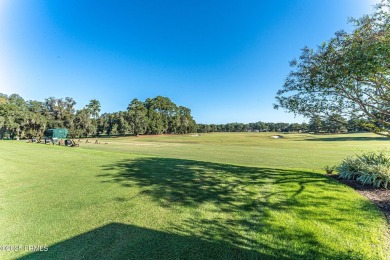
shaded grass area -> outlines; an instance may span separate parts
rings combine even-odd
[[[316,141],[331,142],[350,141],[376,141],[389,142],[390,140],[390,138],[388,137],[379,136],[374,137],[370,136],[352,136],[348,135],[344,134],[346,135],[338,135],[334,137],[326,137],[325,135],[315,138],[315,135],[311,138],[304,139],[303,141]]]
[[[186,258],[203,259],[214,259],[218,256],[224,257],[224,259],[237,259],[236,257],[248,259],[269,259],[269,255],[264,255],[255,251],[233,246],[227,243],[221,242],[211,242],[195,237],[178,235],[171,233],[158,231],[140,227],[118,223],[111,223],[106,225],[56,244],[51,246],[49,251],[34,253],[19,259],[49,259],[67,258],[71,256],[74,259],[176,259]]]
[[[142,191],[163,205],[173,203],[188,206],[196,206],[200,203],[211,202],[223,205],[232,205],[233,202],[258,195],[264,198],[270,198],[279,194],[270,190],[271,185],[283,186],[289,184],[295,187],[289,191],[289,205],[297,205],[296,197],[302,193],[307,185],[314,185],[318,188],[328,185],[330,189],[339,186],[334,182],[328,180],[321,175],[304,171],[284,169],[249,167],[189,160],[165,158],[146,157],[120,161],[103,167],[104,171],[113,171],[115,173],[99,174],[98,177],[104,178],[103,182],[115,182],[125,187],[143,187],[147,189]],[[283,203],[278,203],[278,206],[283,207]],[[337,199],[337,197],[330,197],[327,199]],[[248,205],[243,204],[246,210]],[[279,192],[284,193],[284,189]]]
[[[36,244],[49,245],[49,251],[38,253],[18,252],[8,253],[0,252],[0,259],[20,257],[41,259],[46,258],[64,259],[131,258],[167,259],[178,258],[201,259],[285,259],[289,258],[310,259],[386,259],[388,255],[386,248],[388,241],[384,236],[385,220],[375,206],[349,188],[319,174],[304,170],[285,169],[278,167],[252,167],[196,160],[131,155],[120,152],[107,152],[11,142],[1,142],[0,147],[0,182],[2,189],[0,193],[0,236],[5,244]]]

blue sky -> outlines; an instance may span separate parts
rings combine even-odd
[[[347,22],[347,17],[359,17],[372,11],[375,0],[289,0],[221,1],[217,0],[135,1],[96,1],[78,0],[48,1],[0,0],[0,92],[8,94],[17,93],[26,99],[43,100],[48,97],[74,97],[79,109],[95,98],[101,102],[103,112],[123,111],[134,97],[142,100],[160,95],[169,97],[174,103],[190,108],[197,123],[260,122],[301,122],[303,118],[273,109],[274,97],[289,72],[288,61],[300,55],[300,49],[306,45],[313,48],[330,38],[339,29],[349,30],[351,26]]]

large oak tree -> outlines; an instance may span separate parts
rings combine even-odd
[[[288,76],[282,89],[278,91],[276,108],[280,107],[297,114],[310,118],[316,115],[326,117],[336,114],[350,118],[363,118],[367,120],[364,127],[373,132],[390,136],[390,35],[390,0],[386,0],[377,5],[374,12],[359,19],[351,19],[354,29],[349,33],[343,31],[337,32],[332,39],[315,50],[305,47],[299,59],[291,62],[292,70]]]

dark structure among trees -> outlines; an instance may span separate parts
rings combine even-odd
[[[53,138],[60,139],[66,139],[66,138],[68,134],[68,130],[65,128],[57,128],[53,129],[48,129],[44,132],[44,136],[51,139]]]

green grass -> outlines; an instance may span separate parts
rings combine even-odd
[[[324,165],[336,163],[346,156],[361,151],[386,148],[388,139],[374,139],[369,135],[316,136],[312,135],[288,135],[283,139],[271,139],[269,134],[208,134],[196,137],[186,136],[130,137],[101,140],[109,144],[83,144],[78,148],[73,148],[8,141],[0,141],[0,245],[48,245],[48,252],[10,252],[0,251],[0,259],[23,258],[79,259],[148,258],[278,259],[289,258],[312,259],[385,259],[389,257],[387,245],[390,241],[385,236],[387,228],[383,215],[374,205],[351,189],[325,177],[318,173]]]
[[[321,170],[326,165],[340,164],[343,158],[358,153],[375,150],[382,150],[390,146],[390,139],[371,134],[314,135],[306,134],[285,134],[283,139],[271,139],[272,133],[213,133],[211,134],[200,134],[200,136],[183,135],[169,136],[120,137],[100,139],[102,144],[98,145],[92,144],[82,144],[83,148],[88,149],[109,151],[174,158],[199,160],[210,162],[245,165],[249,166],[295,168],[315,170]]]

